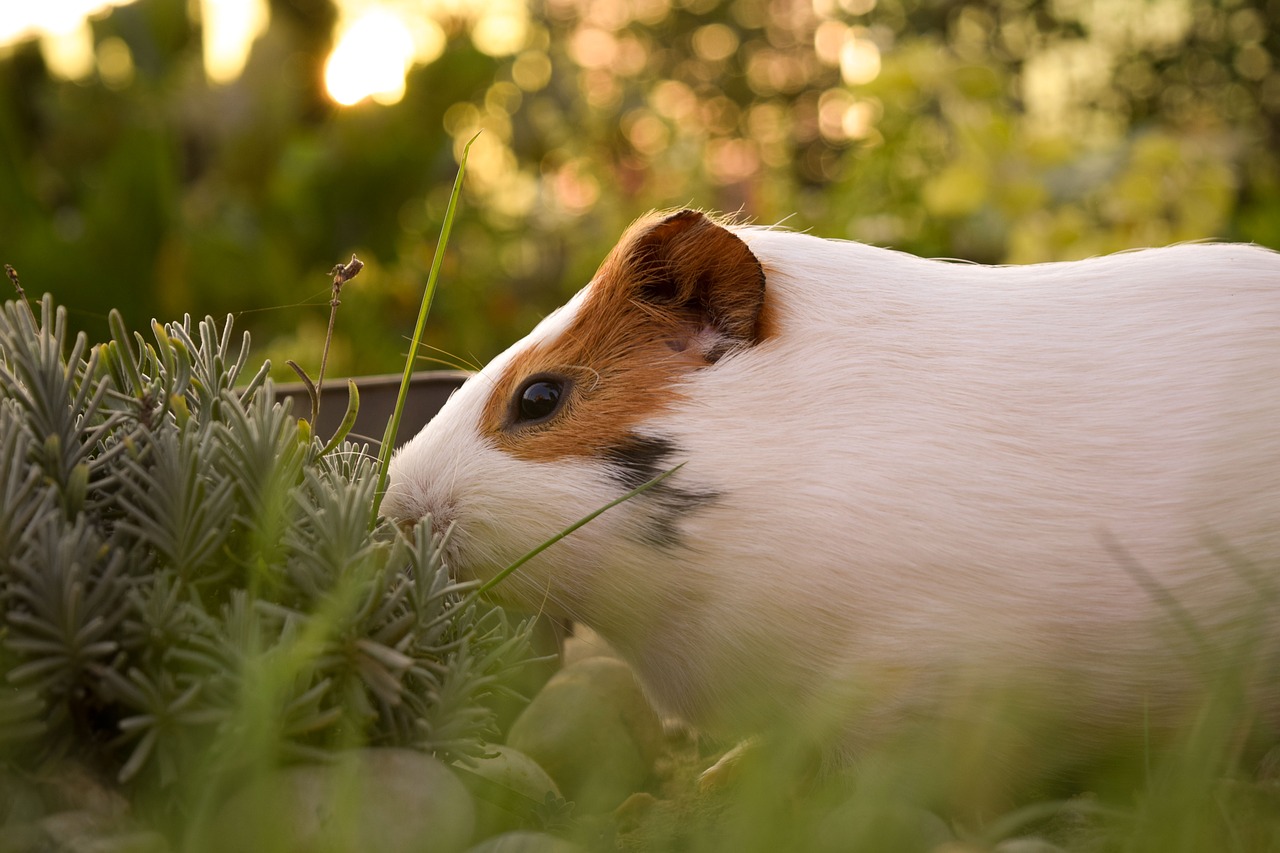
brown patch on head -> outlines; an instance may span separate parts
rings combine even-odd
[[[656,414],[674,399],[676,381],[688,372],[709,367],[733,351],[755,345],[770,334],[765,314],[765,277],[760,264],[741,239],[699,212],[684,210],[674,214],[643,218],[630,227],[599,269],[583,306],[562,335],[536,344],[513,359],[496,382],[483,416],[481,431],[513,456],[533,460],[599,455],[628,441],[636,424]],[[521,420],[518,398],[532,380],[545,380],[561,386],[562,399],[554,414],[544,419]]]

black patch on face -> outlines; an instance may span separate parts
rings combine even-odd
[[[688,514],[720,497],[715,491],[683,488],[666,479],[633,499],[643,502],[650,516],[644,538],[647,543],[664,548],[675,548],[681,544],[680,520]],[[632,434],[626,441],[609,449],[604,457],[609,466],[609,476],[625,490],[630,491],[643,485],[678,464],[680,455],[679,448],[673,441],[661,437]]]
[[[664,467],[663,462],[672,458],[676,450],[675,443],[665,438],[632,434],[621,444],[607,450],[605,457],[611,468],[610,476],[627,490],[637,488],[677,463],[672,462]]]

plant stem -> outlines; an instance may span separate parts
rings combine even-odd
[[[370,528],[375,527],[387,482],[390,457],[401,420],[417,351],[420,345],[425,323],[433,300],[439,273],[452,226],[465,172],[469,152],[479,133],[469,140],[464,148],[446,211],[414,332],[409,349],[393,415],[385,430],[378,457],[378,478],[370,521]]]
[[[686,463],[681,463],[585,516],[546,540],[505,568],[479,588],[478,593],[483,594],[490,590],[527,562],[551,546],[575,532],[610,509],[633,498],[656,485],[680,469]]]
[[[12,266],[6,263],[4,266],[4,270],[12,285],[16,291],[20,302],[25,306],[29,318],[35,323],[35,317],[28,301],[24,290],[21,284],[17,270]]]
[[[322,358],[315,386],[315,392],[312,396],[311,424],[313,429],[316,428],[320,405],[320,400],[329,351],[335,324],[337,310],[340,304],[339,298],[342,286],[356,276],[363,268],[364,264],[353,254],[350,263],[335,265],[330,272],[332,276],[332,292],[330,305],[331,309],[327,332],[322,352]]]

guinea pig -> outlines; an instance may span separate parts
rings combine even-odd
[[[1250,245],[1188,244],[1063,263],[997,267],[941,261],[769,227],[740,226],[685,209],[634,223],[581,292],[466,382],[429,424],[393,456],[384,512],[397,519],[430,518],[447,536],[444,559],[458,576],[482,580],[590,512],[679,464],[677,472],[546,550],[494,588],[502,602],[587,623],[632,663],[655,704],[705,730],[737,735],[786,719],[839,717],[840,743],[851,750],[902,723],[968,707],[976,691],[1013,684],[1021,712],[1069,723],[1082,746],[1101,733],[1175,726],[1190,716],[1221,673],[1235,673],[1257,703],[1275,711],[1280,683],[1280,342],[1280,254]]]

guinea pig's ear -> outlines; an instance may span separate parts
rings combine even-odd
[[[663,218],[634,239],[624,261],[629,281],[635,289],[634,298],[651,305],[676,312],[695,327],[713,329],[727,344],[751,346],[765,337],[763,317],[765,294],[765,276],[761,264],[743,241],[731,232],[697,211],[683,210]]]

